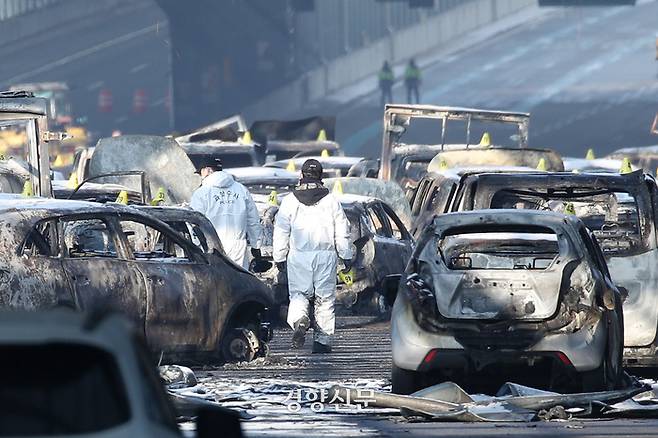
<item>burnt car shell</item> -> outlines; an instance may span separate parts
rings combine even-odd
[[[623,331],[621,311],[621,294],[610,278],[602,255],[590,233],[576,217],[549,212],[506,210],[490,210],[447,214],[436,218],[424,231],[407,267],[407,281],[400,285],[392,316],[392,333],[394,376],[416,377],[438,370],[468,374],[505,363],[532,366],[543,359],[561,366],[561,371],[569,375],[580,373],[584,379],[596,375],[593,385],[601,385],[604,380],[613,385],[619,383]],[[494,233],[488,235],[514,246],[515,238],[523,238],[530,258],[521,260],[521,254],[504,248],[502,244],[482,249],[482,255],[467,249],[488,242],[477,233]],[[614,365],[614,376],[601,377],[604,362]],[[467,251],[468,256],[448,257],[453,252]],[[542,251],[544,246],[553,248],[549,254]],[[496,265],[501,259],[506,267]]]
[[[639,171],[623,174],[582,173],[518,174],[488,174],[474,175],[464,181],[455,197],[451,210],[456,211],[493,208],[502,194],[519,197],[519,201],[528,197],[573,202],[577,207],[578,202],[590,202],[597,195],[604,210],[594,214],[589,218],[576,207],[576,213],[594,233],[604,253],[609,269],[616,284],[624,288],[626,296],[624,301],[625,343],[624,361],[629,366],[658,366],[658,336],[658,273],[655,268],[658,261],[658,252],[656,240],[656,213],[658,205],[658,195],[654,178]],[[534,208],[554,208],[546,202],[537,204]],[[603,203],[603,196],[609,196],[609,201]],[[563,208],[561,201],[557,209]]]
[[[4,225],[0,230],[0,308],[36,309],[64,306],[79,310],[104,309],[118,310],[131,319],[142,332],[152,350],[163,353],[168,360],[204,360],[226,356],[222,343],[227,332],[239,323],[251,325],[254,332],[259,333],[260,315],[271,303],[270,291],[250,274],[230,263],[217,250],[206,254],[190,240],[151,213],[147,214],[133,207],[116,204],[100,204],[77,201],[57,201],[34,198],[30,199],[7,195],[0,199],[0,213]]]

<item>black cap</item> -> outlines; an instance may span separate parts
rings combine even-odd
[[[222,163],[220,158],[212,157],[205,157],[199,160],[197,169],[199,169],[194,173],[200,173],[201,169],[209,167],[216,171],[222,171]]]
[[[308,159],[303,163],[301,171],[303,179],[307,180],[316,181],[321,181],[323,173],[323,169],[321,163],[314,159]]]

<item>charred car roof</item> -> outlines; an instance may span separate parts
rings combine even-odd
[[[427,228],[440,233],[459,228],[468,228],[488,226],[492,225],[499,226],[534,226],[552,229],[557,232],[562,232],[575,236],[576,230],[583,225],[580,219],[574,215],[570,215],[549,211],[506,209],[499,209],[495,210],[479,210],[449,213],[434,217],[432,226]]]
[[[471,177],[483,182],[494,185],[505,185],[511,187],[526,186],[561,187],[584,186],[591,188],[608,188],[619,189],[626,192],[630,185],[639,185],[644,184],[646,175],[641,171],[635,171],[633,172],[624,174],[602,173],[583,173],[561,172],[548,173],[530,172],[526,173],[522,172],[518,173],[484,173],[472,175]]]
[[[18,91],[10,91],[8,92],[0,92],[0,113],[23,113],[43,116],[47,116],[47,107],[48,103],[47,99],[39,98],[35,98],[30,92]]]

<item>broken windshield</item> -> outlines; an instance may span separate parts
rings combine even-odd
[[[512,270],[516,269],[529,270],[543,270],[549,267],[559,253],[559,249],[556,235],[550,228],[539,232],[515,233],[492,231],[463,233],[445,236],[438,242],[438,250],[446,266],[452,270],[469,270],[473,269],[498,270]]]
[[[486,141],[498,146],[509,147],[519,147],[519,129],[517,125],[490,120],[449,120],[446,124],[446,129],[442,130],[443,123],[442,119],[436,119],[412,117],[404,128],[404,132],[396,140],[396,145],[406,144],[410,145],[414,144],[447,145],[479,145],[484,137]]]
[[[614,191],[607,189],[568,188],[566,189],[526,189],[522,190],[506,189],[496,191],[491,199],[490,208],[495,209],[533,209],[559,212],[578,216],[595,235],[604,253],[618,255],[636,251],[642,247],[643,234],[637,200],[631,193]]]

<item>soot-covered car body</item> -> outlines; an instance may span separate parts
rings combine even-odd
[[[406,279],[399,288],[392,315],[393,392],[412,392],[431,380],[449,377],[456,380],[488,371],[499,373],[517,367],[533,369],[538,376],[547,371],[551,373],[551,386],[558,386],[561,376],[569,376],[572,382],[582,382],[584,389],[613,388],[620,378],[623,329],[620,293],[610,278],[603,256],[591,234],[578,218],[557,213],[509,210],[492,210],[448,214],[438,217],[427,227],[419,240],[406,270]]]
[[[488,174],[474,175],[465,180],[455,195],[451,211],[508,208],[546,210],[562,212],[570,208],[595,235],[602,249],[612,276],[616,284],[624,288],[625,349],[624,354],[625,365],[658,367],[658,270],[658,251],[656,243],[656,210],[658,206],[658,194],[654,178],[639,171],[623,174],[554,173],[550,174]]]
[[[230,262],[218,249],[206,251],[191,238],[156,217],[129,206],[72,201],[29,199],[6,195],[0,201],[0,215],[3,225],[0,234],[0,307],[7,309],[35,309],[63,306],[81,310],[117,310],[126,315],[143,333],[152,350],[174,360],[190,361],[200,359],[248,360],[264,350],[268,333],[260,318],[271,303],[271,291],[251,274]],[[198,214],[188,211],[177,222],[190,222],[189,229],[194,229],[194,222],[201,223],[208,236],[206,240],[219,241],[210,224]],[[236,337],[243,341],[234,342]]]

